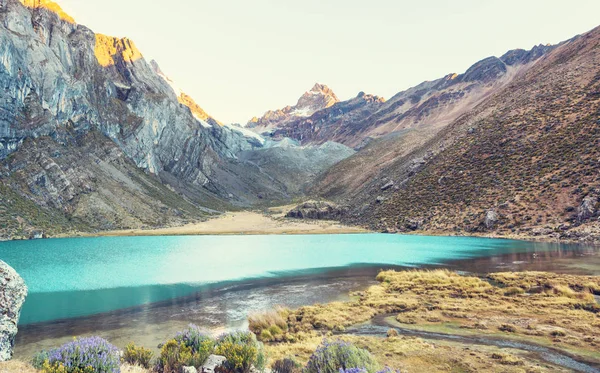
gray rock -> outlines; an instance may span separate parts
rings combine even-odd
[[[183,367],[182,368],[182,373],[198,373],[197,369],[195,367],[191,366],[185,366]]]
[[[216,355],[210,355],[207,360],[201,368],[201,372],[199,373],[213,373],[216,367],[221,366],[226,359],[224,356]]]
[[[380,190],[385,191],[393,187],[394,187],[395,184],[394,181],[391,181],[387,183],[380,188],[382,189]]]
[[[6,361],[11,359],[13,355],[13,349],[16,335],[18,330],[17,325],[19,320],[21,308],[27,295],[28,290],[23,280],[12,267],[0,260],[0,361]]]
[[[578,210],[578,222],[582,222],[589,219],[594,216],[597,210],[596,206],[598,202],[598,198],[595,196],[587,195],[583,200]]]
[[[493,229],[497,223],[499,219],[499,217],[496,211],[492,209],[487,211],[484,221],[484,224],[487,229]]]
[[[345,216],[347,209],[327,202],[306,202],[289,211],[286,215],[287,218],[305,219],[324,220],[338,220]]]

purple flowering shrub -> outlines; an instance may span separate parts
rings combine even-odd
[[[47,360],[43,363],[43,373],[120,373],[120,361],[119,350],[105,340],[99,337],[90,337],[77,339],[49,352]]]
[[[371,354],[366,350],[357,347],[350,343],[339,341],[332,342],[325,340],[321,346],[313,353],[304,369],[304,373],[338,373],[342,372],[346,373],[375,373],[378,369],[378,364]]]

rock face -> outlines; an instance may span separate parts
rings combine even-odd
[[[27,288],[23,280],[12,267],[0,260],[0,361],[10,360],[13,355],[13,349],[21,308],[27,295]]]

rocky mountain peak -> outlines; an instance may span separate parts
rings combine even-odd
[[[340,101],[339,100],[333,91],[333,90],[324,84],[316,83],[310,91],[303,93],[294,109],[299,112],[306,112],[307,115],[329,107]]]
[[[50,0],[20,0],[23,5],[29,8],[36,9],[45,9],[58,15],[61,20],[74,24],[76,23],[74,19],[69,15],[65,12],[63,10],[58,4]]]

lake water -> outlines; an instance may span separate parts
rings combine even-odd
[[[564,257],[578,256],[587,249],[581,246],[483,238],[411,236],[375,234],[353,234],[347,235],[193,236],[80,238],[6,242],[0,243],[0,257],[19,272],[29,287],[29,295],[23,308],[16,352],[32,350],[77,335],[94,333],[103,335],[115,343],[125,343],[137,336],[136,342],[149,343],[165,339],[171,331],[193,322],[209,327],[228,325],[242,326],[248,312],[268,308],[280,303],[290,307],[345,298],[348,292],[371,284],[379,268],[426,266],[454,266],[458,263],[469,263],[468,270],[485,272],[488,268],[515,269],[511,266],[529,263],[522,258],[553,258],[552,263]],[[519,258],[502,267],[505,257]]]

